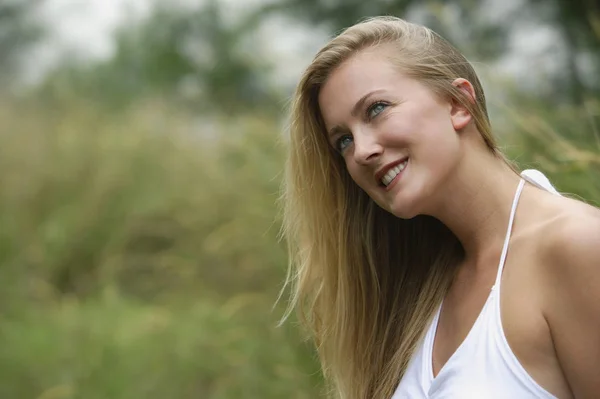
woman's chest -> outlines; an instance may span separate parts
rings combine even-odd
[[[477,366],[471,372],[472,376],[480,372],[479,383],[488,380],[485,386],[493,386],[493,377],[489,380],[490,371],[497,367],[497,363],[512,362],[519,373],[555,396],[569,398],[570,393],[560,368],[553,344],[550,330],[544,316],[544,297],[543,280],[539,275],[542,265],[538,264],[539,260],[534,247],[513,245],[498,285],[493,277],[484,275],[479,278],[459,279],[457,284],[452,286],[441,309],[431,351],[432,371],[433,377],[437,377],[440,372],[453,366],[461,357],[470,356]],[[485,362],[480,364],[474,360],[482,358]],[[456,378],[461,373],[453,373]],[[446,363],[451,363],[445,368]],[[448,376],[442,376],[442,380]]]

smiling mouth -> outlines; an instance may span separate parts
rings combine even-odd
[[[380,179],[379,183],[381,187],[389,188],[393,182],[397,181],[402,173],[402,172],[406,167],[408,163],[408,158],[407,158],[399,164],[389,169],[385,175]]]

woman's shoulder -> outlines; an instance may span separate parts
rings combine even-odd
[[[529,204],[527,219],[528,227],[520,234],[519,241],[526,242],[535,247],[536,251],[543,263],[561,264],[560,260],[571,259],[575,253],[587,254],[589,251],[600,250],[600,209],[584,202],[573,198],[553,194],[535,189],[531,189],[535,193],[534,202]]]
[[[540,267],[538,276],[543,290],[543,313],[550,329],[558,358],[575,396],[590,397],[597,394],[600,385],[595,369],[600,359],[600,295],[600,209],[576,200],[564,197],[558,197],[550,201],[548,210],[555,211],[538,235]]]
[[[562,288],[577,290],[579,285],[586,281],[597,285],[596,289],[600,292],[600,209],[573,198],[535,191],[535,201],[530,203],[525,216],[527,227],[515,238],[520,247],[528,247],[526,253],[530,257],[527,262],[531,267],[535,278],[549,295],[555,295],[557,284]],[[564,284],[570,281],[570,286]]]
[[[566,267],[576,261],[587,259],[591,256],[596,256],[596,260],[600,266],[600,209],[575,199],[564,197],[559,197],[550,203],[549,210],[553,215],[545,226],[543,231],[546,253],[548,257],[549,264],[559,268]]]

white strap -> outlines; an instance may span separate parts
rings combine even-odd
[[[494,286],[496,289],[500,286],[500,282],[506,258],[508,250],[508,245],[512,230],[515,214],[516,214],[517,206],[521,193],[525,183],[525,179],[521,179],[513,200],[508,226],[501,256],[499,264],[498,269],[496,280]]]
[[[547,177],[541,172],[537,170],[533,169],[529,169],[521,171],[521,177],[540,188],[544,189],[554,194],[560,195],[559,193],[551,183]]]

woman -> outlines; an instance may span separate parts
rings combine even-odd
[[[291,266],[288,282],[293,286],[292,308],[297,306],[317,345],[320,360],[334,396],[344,398],[591,398],[600,395],[600,210],[557,194],[542,174],[536,171],[516,172],[501,154],[492,135],[482,86],[468,61],[446,41],[428,29],[392,17],[372,18],[349,28],[320,50],[300,81],[293,106],[290,149],[286,178],[284,231],[290,244]]]

